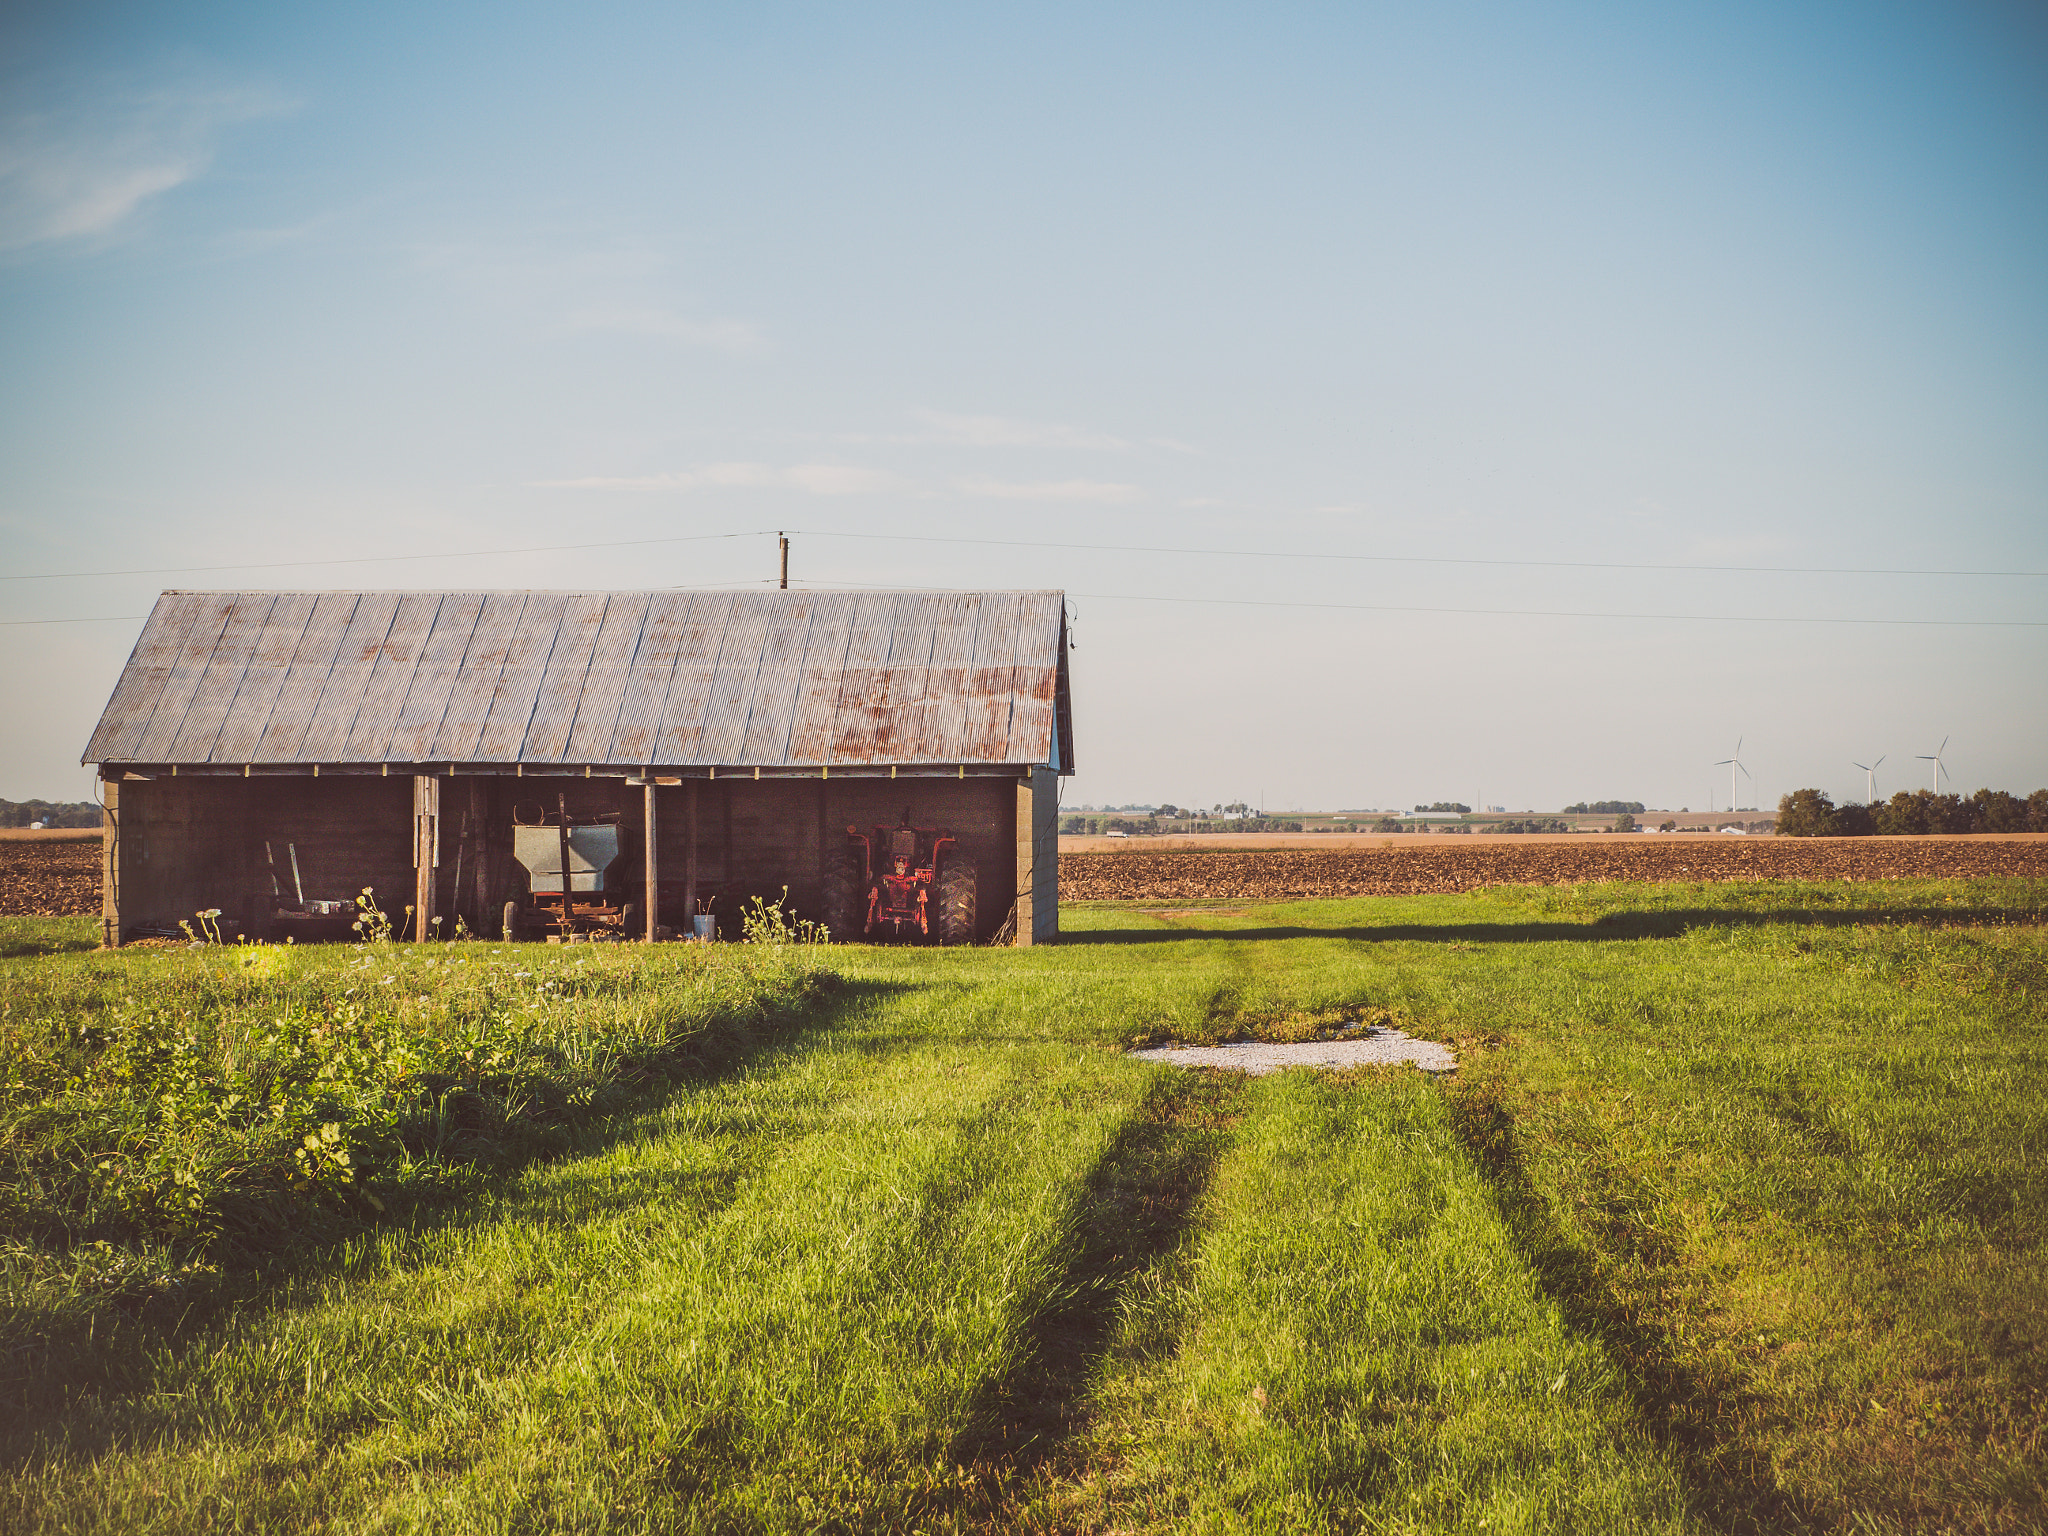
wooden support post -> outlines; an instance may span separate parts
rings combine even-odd
[[[436,889],[436,866],[438,862],[438,829],[440,779],[432,775],[416,775],[414,779],[414,861],[416,874],[414,912],[414,941],[424,943],[432,937]]]
[[[1034,803],[1031,778],[1028,774],[1016,783],[1014,808],[1015,886],[1015,917],[1012,944],[1019,946],[1033,945],[1035,936],[1035,846],[1032,834]]]
[[[647,772],[643,793],[644,813],[644,875],[645,943],[655,943],[658,920],[658,855],[656,783],[651,768]]]
[[[686,931],[694,933],[697,909],[699,874],[699,782],[693,778],[686,781],[686,859],[685,863]]]
[[[120,884],[120,785],[118,781],[106,780],[101,784],[102,802],[104,807],[102,853],[102,942],[106,948],[118,947],[121,941]]]
[[[571,842],[565,792],[558,791],[560,883],[562,906],[559,926],[563,943],[568,943],[573,932],[573,884],[571,876]]]

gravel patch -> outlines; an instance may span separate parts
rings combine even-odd
[[[1397,1029],[1374,1026],[1346,1038],[1310,1043],[1249,1042],[1211,1047],[1165,1046],[1132,1051],[1133,1058],[1166,1062],[1187,1067],[1212,1067],[1263,1075],[1292,1066],[1338,1069],[1411,1062],[1423,1071],[1440,1072],[1455,1070],[1455,1056],[1447,1046],[1414,1038]]]

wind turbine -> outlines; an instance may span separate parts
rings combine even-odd
[[[1935,766],[1933,773],[1933,791],[1937,796],[1940,792],[1940,781],[1946,774],[1945,765],[1942,759],[1949,738],[1945,737],[1937,753],[1932,755],[1922,754],[1916,755],[1918,760],[1931,761]]]
[[[1718,761],[1714,766],[1731,766],[1731,794],[1729,811],[1735,810],[1735,800],[1740,798],[1739,788],[1740,780],[1739,776],[1750,776],[1753,782],[1753,777],[1741,762],[1739,755],[1743,737],[1739,738],[1735,754],[1731,759]]]
[[[1872,764],[1866,765],[1859,763],[1852,764],[1866,772],[1866,804],[1875,805],[1876,801],[1874,782],[1875,768],[1885,760],[1881,754]]]

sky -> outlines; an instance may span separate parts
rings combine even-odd
[[[1880,795],[1926,783],[1940,744],[1955,789],[2048,785],[2048,13],[1988,4],[892,5],[22,4],[0,12],[0,797],[85,798],[79,755],[154,597],[163,588],[643,588],[769,584],[784,529],[796,586],[1062,587],[1074,613],[1075,762],[1067,802],[1388,808],[1447,799],[1528,810],[1608,797],[1725,810],[1739,741],[1745,806],[1809,785],[1859,800],[1875,756]]]

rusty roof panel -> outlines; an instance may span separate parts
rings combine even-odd
[[[267,762],[301,762],[300,751],[342,642],[361,598],[355,593],[325,593],[316,595],[310,617],[297,643],[261,738],[249,754],[251,760]]]
[[[568,738],[567,760],[596,763],[614,761],[614,742],[631,666],[645,625],[650,594],[642,592],[613,593],[607,601]]]
[[[398,609],[398,593],[363,593],[349,617],[309,719],[297,756],[292,761],[320,763],[342,760],[350,732],[367,689],[374,664]]]
[[[85,761],[135,760],[135,751],[162,694],[198,607],[195,603],[160,601],[147,621],[86,750]]]
[[[519,751],[519,760],[537,763],[564,763],[567,743],[606,606],[607,594],[572,594],[566,597],[554,647],[542,676],[526,738]]]
[[[211,594],[196,606],[136,748],[138,759],[170,760],[167,755],[182,726],[184,716],[235,605],[235,594]]]
[[[311,593],[278,593],[255,640],[245,671],[213,749],[214,761],[252,761],[316,602]]]
[[[515,592],[481,593],[481,601],[463,653],[449,686],[445,708],[434,736],[421,756],[431,759],[473,761],[526,603],[526,594]]]
[[[713,672],[736,599],[734,593],[697,594],[683,624],[678,656],[669,686],[655,751],[656,762],[683,763],[709,761],[697,754],[710,701]]]
[[[684,626],[691,608],[690,594],[661,592],[649,594],[645,619],[628,674],[608,761],[648,765],[654,762],[664,705],[680,654]]]
[[[391,624],[372,665],[359,707],[339,760],[381,762],[393,760],[392,745],[410,687],[440,608],[455,596],[436,593],[402,593]]]
[[[93,736],[87,761],[161,763],[309,763],[520,762],[611,766],[808,766],[904,763],[1028,764],[1048,762],[1054,717],[1065,721],[1063,596],[1055,592],[774,592],[736,593],[165,593],[149,620]]]

